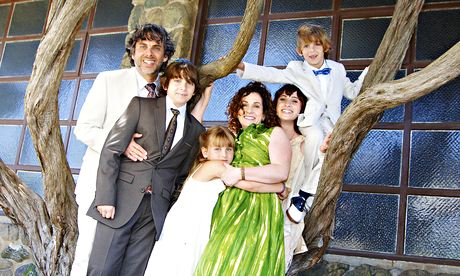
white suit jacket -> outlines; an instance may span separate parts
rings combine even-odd
[[[355,98],[359,92],[364,78],[367,71],[367,67],[363,72],[357,81],[353,84],[346,76],[346,72],[343,65],[328,59],[326,64],[332,69],[330,75],[328,86],[328,91],[321,91],[319,82],[306,61],[291,61],[284,70],[271,67],[266,67],[245,63],[245,71],[237,70],[237,75],[244,79],[248,79],[262,82],[292,84],[297,86],[308,99],[303,116],[299,116],[298,123],[299,127],[307,127],[318,123],[320,117],[328,119],[332,127],[336,124],[341,112],[341,101],[343,96],[349,99]]]
[[[108,134],[117,120],[125,110],[133,97],[138,95],[138,87],[136,75],[136,67],[112,71],[101,72],[96,78],[89,92],[80,112],[74,132],[76,138],[88,146],[85,154],[75,190],[76,199],[80,207],[88,209],[94,197],[96,182],[97,170],[99,163],[100,153]]]

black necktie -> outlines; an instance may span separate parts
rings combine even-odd
[[[165,136],[163,147],[161,153],[162,158],[164,156],[168,153],[172,146],[177,126],[177,117],[180,113],[179,110],[171,108],[171,112],[173,113],[173,116],[170,121],[166,131]]]
[[[155,89],[156,87],[155,83],[149,83],[145,85],[146,90],[147,88],[148,93],[147,97],[150,98],[156,98],[157,96]]]

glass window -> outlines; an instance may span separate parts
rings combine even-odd
[[[34,165],[39,166],[40,164],[38,160],[36,152],[33,143],[30,132],[28,127],[26,127],[26,131],[23,144],[20,158],[19,163],[22,165]],[[67,127],[63,126],[60,127],[61,132],[61,136],[63,140],[64,139],[66,135],[67,131]]]
[[[31,74],[32,70],[33,63],[35,59],[35,55],[39,44],[38,40],[34,41],[10,42],[6,42],[2,61],[0,67],[0,76],[25,76]]]
[[[400,186],[401,159],[402,151],[402,131],[386,130],[371,130],[367,135],[354,155],[345,174],[344,183],[349,184],[361,184],[384,186]]]
[[[413,122],[460,122],[460,77],[441,87],[437,90],[430,93],[418,99],[413,102]]]
[[[396,0],[342,0],[341,3],[341,8],[349,8],[368,7],[383,6],[387,6],[396,4]]]
[[[306,11],[321,10],[331,10],[333,1],[329,0],[311,0],[307,1],[303,0],[295,0],[289,1],[277,0],[273,0],[271,6],[271,13],[296,12]]]
[[[426,196],[409,196],[407,206],[407,219],[405,249],[405,254],[411,255],[440,258],[460,259],[460,237],[459,233],[460,211],[460,198],[453,198]]]
[[[124,26],[127,24],[133,5],[128,4],[126,0],[98,0],[93,25],[94,28],[108,27],[119,26]]]
[[[227,75],[227,77],[219,79],[214,82],[214,86],[212,95],[210,100],[210,104],[206,110],[204,117],[204,121],[223,121],[227,122],[227,117],[226,113],[228,104],[230,100],[233,96],[238,90],[250,81],[242,80],[234,74]]]
[[[48,1],[34,1],[32,2],[16,3],[14,8],[14,12],[9,30],[9,36],[29,35],[34,34],[40,34],[42,33],[45,22],[48,6]]]
[[[15,83],[0,83],[0,98],[2,99],[0,102],[0,119],[24,119],[24,98],[27,85],[27,82],[17,82]]]
[[[269,27],[264,61],[264,65],[268,66],[287,65],[290,60],[303,60],[303,58],[296,53],[296,46],[297,30],[299,26],[306,23],[319,25],[323,26],[330,36],[331,32],[331,17],[326,17],[324,18],[313,18],[297,20],[293,20],[273,21],[269,23]]]
[[[7,20],[10,7],[10,5],[0,5],[0,37],[2,37],[4,36],[4,32],[6,25]]]
[[[80,81],[80,85],[76,104],[74,113],[73,118],[75,120],[77,120],[81,109],[83,104],[94,81],[94,80],[85,79]]]
[[[87,147],[87,146],[78,140],[76,138],[74,134],[74,127],[72,127],[70,139],[69,144],[67,151],[67,160],[69,164],[70,167],[73,168],[79,169],[81,166],[83,157],[86,151]]]
[[[113,34],[95,35],[90,36],[89,40],[88,53],[85,62],[83,72],[86,73],[97,73],[102,71],[115,70],[120,68],[122,58],[125,52],[125,41],[126,33],[117,33]]]
[[[341,50],[341,59],[373,59],[383,37],[389,25],[391,18],[372,18],[370,19],[345,19],[342,23],[342,39],[340,48]]]
[[[42,174],[41,172],[23,171],[18,171],[17,174],[30,189],[42,197],[44,196],[43,184],[42,179]]]
[[[208,12],[208,17],[210,18],[227,17],[239,16],[243,16],[246,6],[246,2],[248,1],[242,0],[223,1],[219,0],[211,0],[209,1]]]
[[[411,139],[410,172],[409,179],[409,187],[443,188],[460,189],[460,137],[460,131],[413,131]]]
[[[59,115],[59,119],[61,120],[65,120],[69,119],[70,115],[72,102],[75,89],[76,81],[74,80],[63,80],[62,79],[61,84],[59,91],[58,99]]]
[[[399,105],[397,107],[385,110],[382,117],[380,118],[379,122],[386,122],[384,123],[392,122],[390,123],[402,122],[404,119],[404,105]],[[357,70],[349,70],[351,71],[347,71],[347,76],[352,82],[356,81],[362,72],[363,71]],[[345,98],[343,98],[341,103],[341,107],[342,113],[343,113],[345,109],[351,102],[352,101]],[[396,75],[395,79],[399,79],[405,76],[406,74],[406,70],[399,70]]]
[[[396,239],[399,195],[394,195],[355,193],[343,192],[340,197],[337,205],[336,222],[334,233],[334,240],[331,241],[331,246],[337,248],[350,249],[391,253],[395,253],[396,249]]]
[[[81,58],[79,56],[81,44],[82,39],[77,39],[75,42],[74,46],[72,49],[66,65],[65,70],[67,72],[72,71],[76,71],[79,58]]]
[[[224,24],[220,25],[213,25],[207,26],[205,34],[205,43],[202,51],[201,62],[202,64],[206,64],[218,59],[224,55],[229,52],[240,28],[240,24]],[[259,52],[260,38],[261,34],[260,24],[257,24],[255,33],[252,39],[248,51],[242,60],[251,63],[257,63],[258,56]]]
[[[14,164],[16,159],[17,151],[22,129],[22,126],[18,125],[0,125],[0,145],[2,145],[0,148],[0,158],[4,163],[9,164]]]
[[[457,43],[460,39],[460,33],[459,29],[460,23],[460,9],[451,9],[453,10],[435,11],[429,11],[420,13],[417,26],[416,49],[416,60],[433,60],[437,58]]]

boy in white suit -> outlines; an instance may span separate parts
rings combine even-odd
[[[294,222],[299,223],[311,207],[318,183],[320,170],[317,165],[320,157],[319,148],[327,133],[331,132],[341,113],[341,101],[343,96],[349,99],[355,98],[359,92],[364,78],[367,72],[367,67],[354,84],[347,78],[345,69],[342,64],[326,59],[331,46],[330,40],[324,29],[320,26],[305,24],[298,28],[297,34],[296,53],[303,57],[305,61],[291,61],[284,70],[270,67],[265,67],[241,62],[237,68],[237,75],[244,79],[249,79],[257,81],[275,83],[287,83],[295,85],[307,96],[308,100],[303,114],[299,116],[297,124],[305,138],[304,159],[306,178],[298,196],[292,198],[291,205],[287,212],[287,217]]]

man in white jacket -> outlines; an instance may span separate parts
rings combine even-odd
[[[86,275],[89,258],[93,243],[97,221],[86,215],[95,195],[97,171],[99,163],[100,153],[108,134],[117,120],[125,110],[133,97],[137,96],[144,97],[159,97],[159,73],[164,70],[175,49],[169,35],[163,27],[152,24],[146,24],[137,28],[128,43],[127,50],[131,59],[132,68],[103,72],[97,76],[81,110],[75,129],[75,136],[87,146],[77,183],[75,192],[78,205],[78,219],[79,235],[71,275],[77,276]],[[125,152],[126,156],[135,161],[146,159],[146,151],[133,141]],[[142,134],[135,134],[133,138],[138,138]]]

